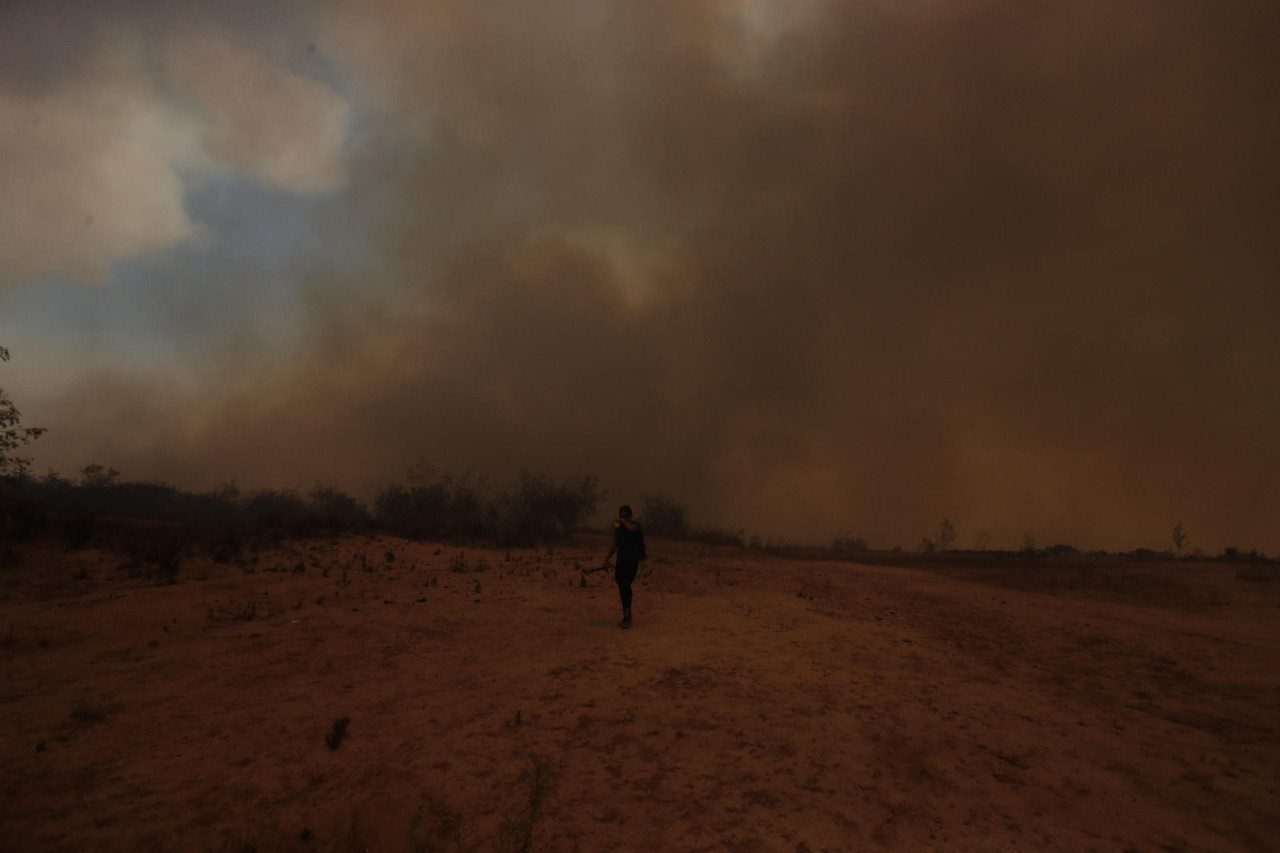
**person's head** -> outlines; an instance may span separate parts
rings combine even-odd
[[[632,511],[630,505],[623,505],[619,507],[618,514],[620,518],[627,518],[629,519],[632,515]]]

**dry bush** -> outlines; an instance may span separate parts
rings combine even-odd
[[[544,474],[522,471],[516,483],[502,491],[493,491],[482,484],[440,473],[434,468],[420,466],[410,470],[407,485],[395,484],[383,491],[375,501],[375,518],[379,527],[391,533],[418,540],[443,540],[482,542],[506,546],[541,544],[556,541],[576,531],[604,497],[594,476],[584,475],[556,482]]]
[[[646,532],[653,535],[677,539],[683,538],[688,532],[687,506],[668,496],[659,494],[642,496],[640,517],[643,521]]]
[[[550,761],[535,754],[531,759],[531,766],[520,773],[519,781],[524,791],[524,802],[514,811],[508,814],[500,824],[497,847],[498,853],[530,853],[533,847],[535,828],[542,815],[546,799],[555,778]]]

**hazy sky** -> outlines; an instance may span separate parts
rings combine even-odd
[[[1012,0],[662,0],[178,2],[6,2],[0,6],[0,341],[13,353],[0,378],[30,423],[50,430],[31,450],[37,466],[72,473],[91,461],[200,490],[234,477],[244,486],[334,483],[368,496],[417,460],[506,482],[520,469],[598,474],[613,504],[660,491],[688,501],[696,518],[761,534],[821,540],[846,530],[882,547],[912,547],[946,515],[966,547],[985,529],[996,546],[1067,541],[1082,547],[1167,547],[1174,522],[1183,521],[1195,546],[1280,549],[1280,11],[1274,0],[1087,0],[1053,5]]]

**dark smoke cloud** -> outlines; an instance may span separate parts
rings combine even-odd
[[[502,480],[519,467],[597,472],[618,500],[660,490],[688,499],[699,517],[756,532],[822,539],[841,529],[909,548],[947,515],[967,546],[976,530],[991,530],[993,542],[1162,547],[1180,519],[1203,546],[1280,547],[1273,520],[1280,516],[1280,302],[1277,221],[1280,80],[1266,38],[1280,22],[1274,3],[1079,3],[1056,9],[1012,2],[815,4],[753,31],[727,2],[426,4],[384,1],[330,6],[315,27],[319,48],[345,70],[363,124],[351,145],[342,210],[317,224],[321,234],[362,234],[373,246],[356,273],[308,274],[301,343],[282,359],[261,340],[234,334],[192,385],[134,371],[104,373],[41,405],[51,460],[106,461],[125,471],[204,486],[231,475],[250,483],[329,481],[371,490],[416,458]],[[757,2],[751,8],[780,15],[794,4]]]

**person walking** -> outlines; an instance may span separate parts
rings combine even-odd
[[[631,507],[623,504],[618,511],[618,516],[614,522],[614,540],[605,559],[606,564],[616,551],[615,580],[618,585],[623,613],[620,627],[624,629],[631,627],[632,617],[632,585],[637,576],[640,562],[645,556],[643,532],[639,523],[633,520]]]

